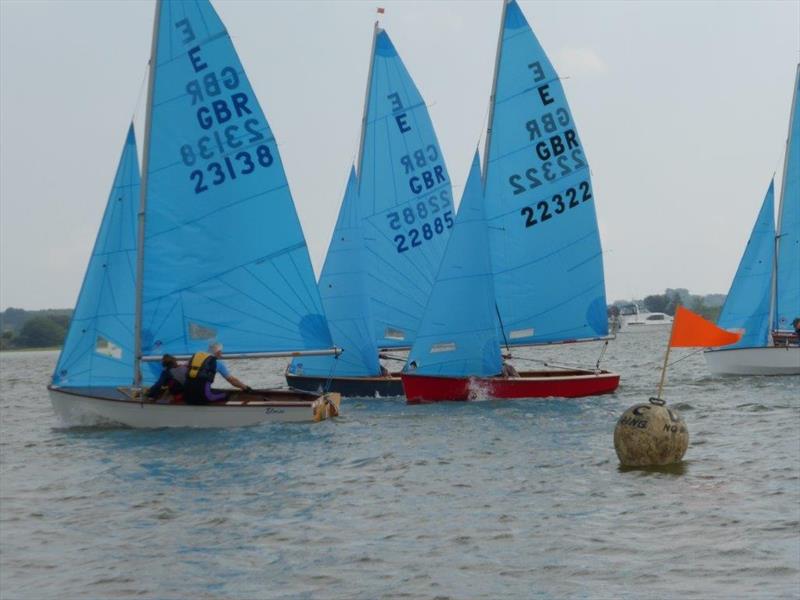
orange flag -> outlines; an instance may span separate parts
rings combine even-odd
[[[678,305],[674,320],[669,347],[713,347],[729,345],[738,342],[743,334],[730,332],[721,328],[697,314]]]

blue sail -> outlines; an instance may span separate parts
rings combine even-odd
[[[792,330],[792,323],[795,318],[800,317],[800,114],[798,114],[798,103],[800,103],[800,65],[798,65],[793,97],[782,187],[782,195],[778,223],[778,242],[775,329]]]
[[[309,256],[272,130],[258,102],[223,23],[207,0],[163,0],[160,5],[154,63],[150,135],[147,175],[143,294],[142,346],[144,354],[187,354],[206,347],[210,340],[222,341],[227,352],[281,351],[329,348],[332,344]]]
[[[319,286],[324,308],[335,344],[344,351],[337,357],[327,355],[295,358],[290,365],[290,373],[318,376],[374,376],[380,374],[380,364],[369,312],[369,299],[364,272],[365,254],[358,211],[356,170],[351,169],[345,193],[320,279]]]
[[[494,99],[485,167],[485,198],[496,296],[503,329],[510,344],[534,344],[593,338],[608,334],[602,253],[595,211],[595,201],[587,159],[558,76],[515,1],[506,4],[497,65]]]
[[[358,203],[367,258],[366,263],[371,317],[378,347],[408,347],[414,339],[454,218],[451,183],[425,103],[385,31],[377,29],[362,135],[361,157],[358,169]]]
[[[53,377],[53,384],[68,387],[112,387],[130,385],[133,378],[134,348],[134,305],[136,246],[136,218],[139,201],[140,181],[135,136],[131,124],[124,146],[117,171],[70,325]]]
[[[732,330],[744,330],[743,336],[737,344],[729,347],[762,347],[767,345],[769,333],[770,303],[773,272],[775,228],[774,215],[774,182],[771,182],[759,213],[722,310],[718,319],[718,326]]]
[[[500,373],[502,364],[489,250],[489,238],[485,216],[479,161],[476,151],[453,230],[450,236],[416,340],[409,355],[408,364],[416,363],[415,374],[455,376],[468,375],[494,376]]]

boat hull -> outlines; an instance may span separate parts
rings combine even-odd
[[[147,402],[140,402],[127,396],[123,391],[112,389],[94,391],[69,389],[50,386],[48,390],[53,407],[58,417],[65,426],[121,425],[136,428],[186,427],[191,428],[221,428],[251,426],[267,422],[314,422],[338,415],[339,397],[336,393],[316,396],[299,392],[269,391],[255,391],[251,394],[235,393],[226,403],[210,405],[194,405]]]
[[[800,375],[800,346],[785,346],[779,347],[774,346],[770,347],[722,349],[709,350],[704,352],[709,371],[715,375]]]
[[[413,404],[446,401],[460,401],[490,399],[512,399],[557,397],[574,398],[611,393],[618,388],[620,375],[604,371],[596,372],[592,371],[575,370],[573,371],[546,371],[522,372],[518,378],[502,378],[454,377],[402,374],[402,380],[408,404]]]
[[[377,398],[400,397],[404,395],[402,382],[398,374],[391,377],[320,377],[291,374],[287,372],[285,375],[287,383],[290,387],[308,392],[321,393],[325,390],[329,392],[337,393],[346,398]]]

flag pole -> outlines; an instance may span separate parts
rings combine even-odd
[[[675,313],[675,317],[673,320],[670,331],[670,335],[662,369],[662,371],[656,398],[660,401],[662,399],[663,385],[664,387],[666,373],[673,335],[674,334],[675,320],[677,316],[678,309],[680,305],[676,305]]]

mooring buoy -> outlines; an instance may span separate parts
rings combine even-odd
[[[634,405],[624,412],[617,422],[614,432],[614,446],[621,465],[634,467],[676,464],[681,461],[688,447],[689,433],[684,421],[676,411],[667,407],[665,401],[659,398],[650,398],[648,403]]]

